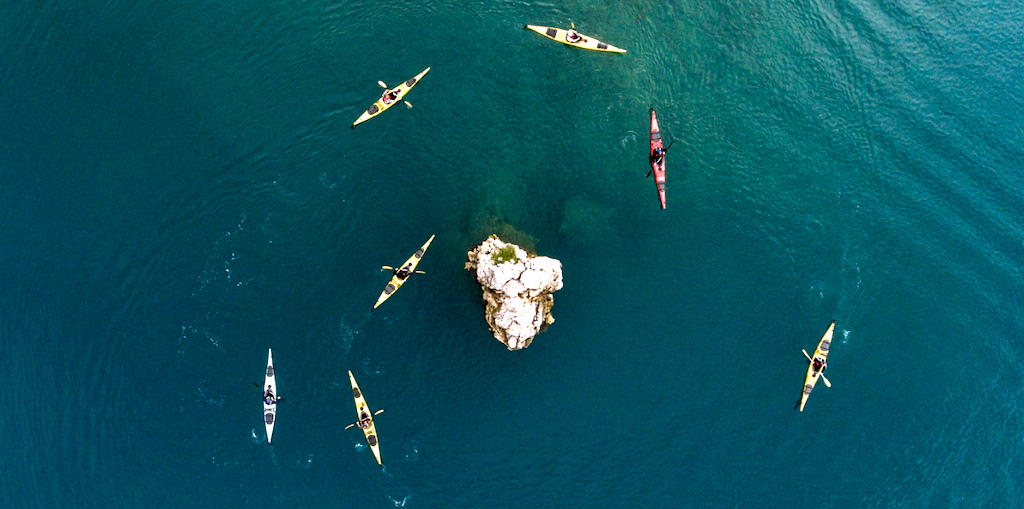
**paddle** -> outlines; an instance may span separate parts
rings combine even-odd
[[[382,269],[393,270],[397,270],[390,266],[382,266]],[[415,270],[414,272],[418,274],[425,274],[425,272],[421,270]]]
[[[822,371],[819,375],[827,387],[831,388],[831,384],[829,380],[824,376]],[[813,362],[813,361],[809,355],[806,351],[807,350],[802,349],[802,351],[805,356],[809,361]]]
[[[356,422],[349,425],[344,428],[346,430],[352,427],[358,425],[359,421]],[[375,416],[380,414],[384,412],[384,409],[379,410],[373,414]]]

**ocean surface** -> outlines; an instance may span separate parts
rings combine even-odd
[[[1024,508],[1024,2],[884,0],[584,1],[220,1],[0,0],[0,389],[0,506],[7,508]],[[555,294],[554,324],[523,351],[510,352],[487,331],[478,284],[464,268],[467,250],[493,233],[563,263],[565,288]],[[647,161],[649,110],[653,105],[669,143],[667,210],[661,211]],[[825,387],[819,382],[802,413],[795,410],[810,352],[833,319],[837,322]],[[353,370],[371,407],[387,410],[376,418],[384,467],[378,467],[359,430],[346,371]],[[377,80],[393,86],[428,67],[432,70],[406,97],[413,107],[396,106],[353,130],[348,127],[381,93]],[[526,23],[568,27],[628,50],[622,56],[570,48],[523,29]],[[377,311],[370,308],[390,276],[379,267],[399,264],[436,233],[417,275]],[[268,348],[273,348],[281,403],[272,447],[266,443],[259,390]]]

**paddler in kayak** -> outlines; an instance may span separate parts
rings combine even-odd
[[[674,144],[674,140],[669,146],[664,148],[660,147],[656,147],[651,154],[650,158],[652,165],[659,165],[663,164],[665,156],[668,150]],[[653,172],[653,168],[648,173],[645,178],[649,177]]]
[[[382,96],[382,100],[383,104],[389,104],[394,101],[398,96],[398,92],[391,90],[386,90]]]
[[[407,264],[402,267],[394,272],[394,274],[398,279],[403,280],[407,278],[411,273],[410,266]]]
[[[567,31],[566,36],[566,41],[572,43],[576,43],[581,41],[582,37],[572,28]]]
[[[817,355],[813,360],[812,365],[813,365],[813,369],[815,373],[821,373],[827,366],[825,359]]]
[[[660,164],[664,161],[665,151],[662,147],[657,147],[654,151],[652,155],[652,162],[656,164]]]
[[[363,411],[359,422],[359,426],[363,429],[369,429],[372,425],[372,421],[369,414]]]
[[[264,400],[265,404],[270,405],[283,401],[283,397],[277,396],[274,395],[270,385],[268,385],[265,391],[264,396]]]

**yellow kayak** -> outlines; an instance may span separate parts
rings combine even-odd
[[[526,25],[525,28],[536,32],[544,36],[559,42],[572,46],[585,49],[608,52],[624,53],[627,51],[597,40],[591,37],[579,34],[579,40],[571,41],[567,39],[568,31],[563,29],[550,27],[531,25]]]
[[[374,310],[380,305],[402,286],[409,276],[413,274],[419,262],[436,235],[432,235],[425,244],[408,259],[396,272],[390,281],[383,290],[373,308]]]
[[[809,358],[810,364],[806,373],[804,388],[799,407],[801,412],[804,408],[806,402],[818,379],[822,377],[822,373],[827,366],[826,360],[828,355],[836,321],[833,321],[821,339],[815,351],[814,356]],[[804,354],[807,355],[805,350]]]
[[[365,401],[351,371],[348,371],[349,375],[357,412],[358,419],[357,424],[363,431],[367,441],[372,450],[378,464],[382,466],[377,437],[371,411]]]
[[[371,105],[352,125],[352,129],[357,125],[378,115],[392,106],[401,102],[404,97],[422,78],[426,73],[430,71],[430,66],[421,73],[392,89],[385,90],[381,98]]]

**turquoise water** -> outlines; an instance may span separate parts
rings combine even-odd
[[[753,507],[1024,507],[1024,343],[1024,233],[1022,229],[1024,6],[972,2],[657,2],[552,4],[528,2],[136,2],[0,2],[0,346],[7,403],[0,414],[4,456],[0,492],[4,507]],[[554,324],[524,351],[509,352],[487,332],[478,286],[463,268],[466,250],[494,231],[563,262],[565,288],[555,294]],[[646,162],[648,107],[655,106],[666,141],[677,141],[668,156],[668,210],[661,211]],[[376,419],[385,469],[378,468],[359,430],[342,428],[356,418],[346,371],[354,371],[370,405],[387,409]],[[833,318],[837,323],[825,388],[819,383],[803,413],[794,411],[810,351]],[[625,56],[578,51],[523,30],[525,23],[565,26],[572,20],[580,31],[629,50]],[[268,348],[273,348],[282,403],[272,448],[266,445],[257,390]],[[438,235],[414,278],[376,312],[369,310],[388,278],[378,267],[400,263],[432,234]],[[433,69],[399,106],[353,130],[348,125],[379,95],[378,79],[392,86],[429,66]]]

